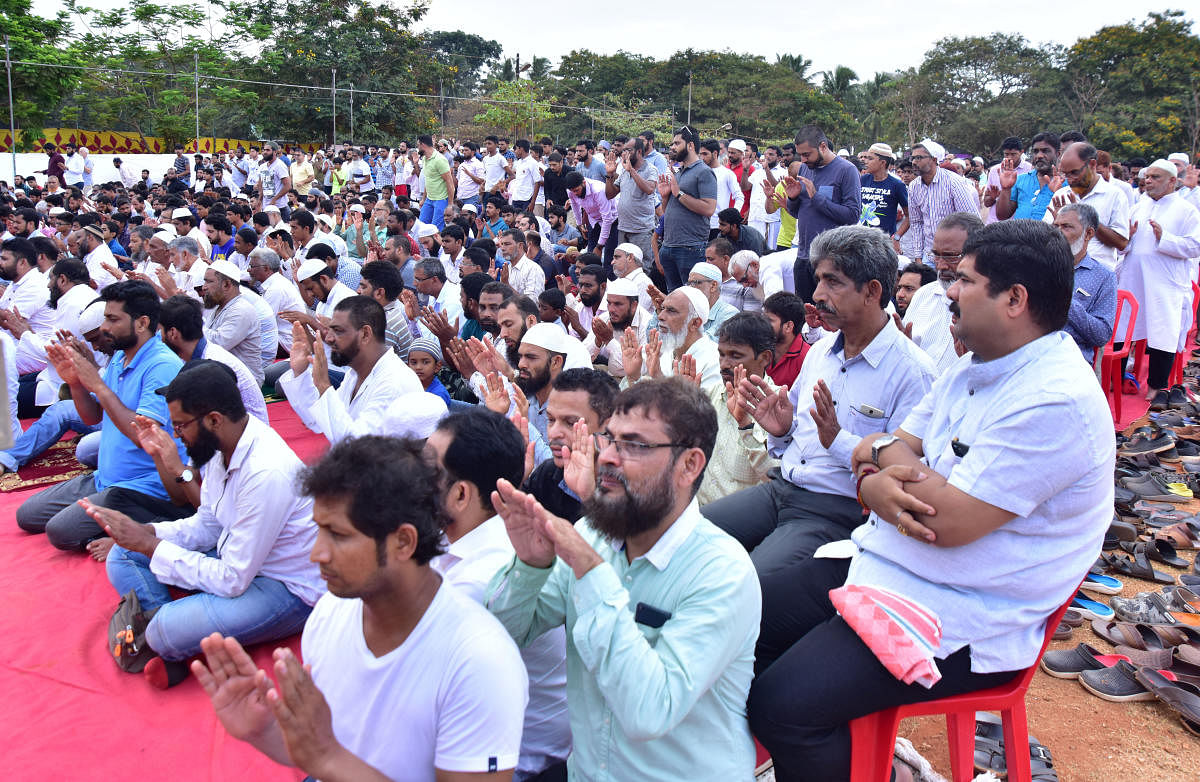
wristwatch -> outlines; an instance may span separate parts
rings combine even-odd
[[[181,474],[175,478],[177,484],[182,484],[191,482],[195,478],[193,471],[189,468],[185,468]],[[873,459],[875,454],[873,450]]]
[[[886,434],[873,441],[871,448],[871,460],[876,467],[879,467],[879,456],[881,451],[899,440],[897,436],[893,434]]]

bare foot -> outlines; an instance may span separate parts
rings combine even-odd
[[[87,546],[87,550],[94,560],[98,562],[104,562],[115,542],[110,537],[103,537],[90,542]]]
[[[1144,398],[1147,401],[1152,401],[1157,392],[1161,389],[1148,388],[1148,390]]]

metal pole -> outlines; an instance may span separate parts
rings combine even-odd
[[[17,144],[12,93],[11,69],[12,65],[9,43],[9,37],[6,33],[4,36],[4,44],[6,56],[6,65],[8,96],[10,120],[10,151],[12,156],[13,176],[13,181],[15,181],[16,171],[16,153],[15,148]]]
[[[199,154],[200,122],[200,109],[198,93],[199,83],[199,66],[198,64],[199,56],[198,52],[194,52],[194,62],[195,74],[194,87],[195,109],[195,131],[194,152]]]
[[[352,144],[355,138],[354,125],[354,86],[352,82],[350,85],[350,140]]]
[[[689,70],[688,98],[687,119],[686,123],[690,128],[691,122],[691,113],[692,91],[692,72]]]
[[[333,136],[331,144],[333,146],[337,146],[336,135],[336,66],[332,70],[332,86],[331,90],[332,98],[332,136]]]

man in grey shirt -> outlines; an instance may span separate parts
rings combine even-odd
[[[618,159],[614,156],[606,160],[606,196],[612,200],[619,194],[616,244],[631,243],[642,249],[643,267],[647,274],[653,268],[654,256],[651,239],[655,224],[656,186],[658,171],[644,156],[645,142],[641,137],[635,137],[622,152],[618,174]]]
[[[712,170],[700,160],[698,153],[700,138],[692,128],[683,125],[674,135],[671,146],[671,159],[679,165],[678,173],[659,176],[658,191],[665,208],[664,231],[660,257],[669,291],[683,285],[692,266],[705,260],[704,251],[708,241],[710,218],[716,210],[716,178]]]
[[[223,347],[243,362],[260,385],[264,379],[261,332],[258,313],[253,303],[246,297],[241,295],[239,282],[241,271],[231,262],[223,259],[213,262],[205,271],[202,291],[205,308],[215,308],[212,317],[204,331],[206,339]]]

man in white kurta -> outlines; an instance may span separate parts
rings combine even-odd
[[[1149,364],[1148,384],[1152,393],[1166,388],[1175,353],[1182,350],[1191,322],[1192,283],[1197,273],[1196,258],[1200,257],[1200,211],[1175,193],[1175,166],[1161,158],[1146,169],[1145,194],[1133,208],[1131,234],[1126,256],[1119,270],[1119,288],[1131,292],[1140,304],[1132,336],[1134,341],[1146,339]],[[1123,333],[1124,326],[1119,326],[1117,333]]]
[[[293,408],[307,427],[325,435],[333,445],[344,438],[381,433],[385,414],[401,395],[424,390],[422,384],[413,371],[386,344],[386,319],[381,304],[367,297],[354,295],[345,299],[336,306],[325,332],[324,341],[330,347],[332,363],[345,367],[345,375],[339,388],[332,388],[321,353],[313,349],[299,324],[294,328],[289,370],[279,379]]]

